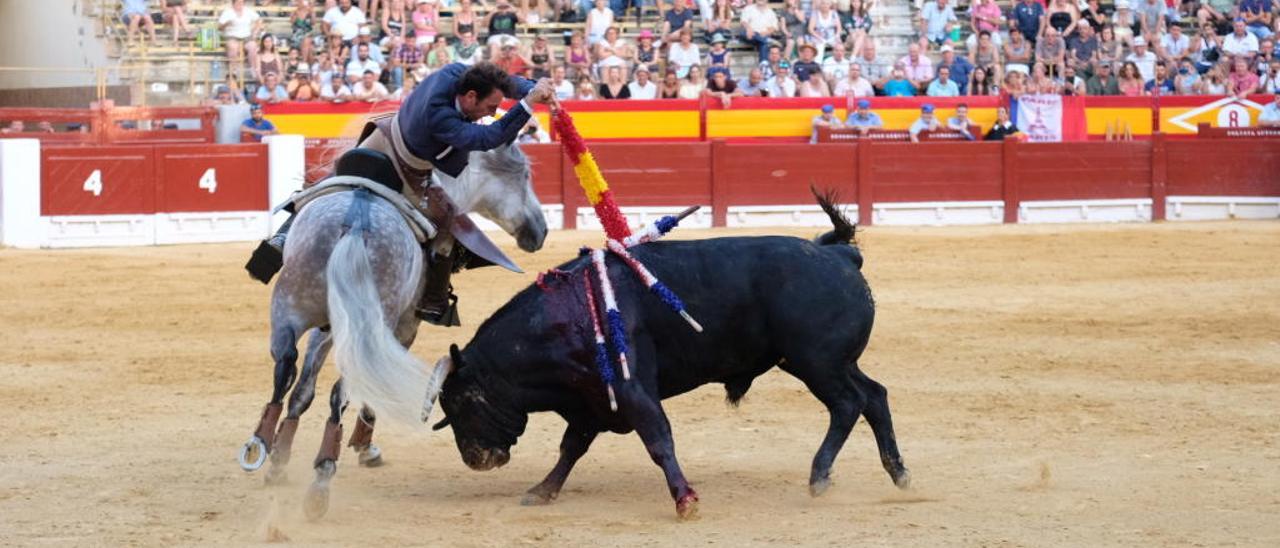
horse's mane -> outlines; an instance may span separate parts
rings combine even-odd
[[[472,160],[479,162],[484,170],[494,173],[504,178],[510,177],[516,180],[523,180],[523,176],[529,172],[527,157],[515,141],[487,152],[475,153]]]

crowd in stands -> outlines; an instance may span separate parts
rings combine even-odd
[[[315,101],[376,101],[403,97],[432,72],[451,62],[493,61],[515,75],[553,79],[561,99],[713,98],[728,104],[737,96],[802,97],[935,96],[1018,96],[1025,93],[1138,96],[1160,94],[1244,95],[1275,92],[1280,85],[1280,61],[1275,55],[1279,0],[1117,0],[1104,6],[1097,0],[1016,0],[1004,5],[993,0],[928,0],[917,6],[916,35],[904,57],[892,60],[878,55],[871,10],[877,0],[726,0],[657,0],[656,7],[634,0],[474,0],[230,0],[216,17],[232,67],[232,95],[243,93],[250,102]],[[131,35],[145,28],[154,36],[152,11],[171,23],[175,38],[185,31],[184,0],[121,0]],[[265,34],[257,5],[292,5],[289,36]],[[573,31],[542,32],[552,28],[569,28]]]

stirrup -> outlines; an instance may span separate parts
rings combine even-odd
[[[460,319],[457,309],[458,297],[451,293],[448,297],[448,303],[443,310],[438,310],[420,307],[415,309],[415,316],[422,321],[434,325],[448,327],[461,326]]]
[[[281,250],[271,245],[268,240],[262,240],[245,266],[251,278],[259,281],[264,284],[268,284],[272,278],[283,266],[283,256]]]

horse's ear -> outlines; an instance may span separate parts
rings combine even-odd
[[[459,370],[465,365],[462,359],[461,352],[456,344],[451,344],[449,350],[450,357],[454,371]]]

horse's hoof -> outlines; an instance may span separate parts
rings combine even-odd
[[[261,468],[266,461],[269,452],[267,447],[263,440],[255,435],[243,446],[238,455],[237,460],[242,469],[247,472],[252,472]]]
[[[678,515],[681,520],[692,520],[697,518],[699,498],[695,492],[691,492],[677,500],[676,507]]]
[[[527,492],[523,497],[521,501],[521,506],[541,506],[551,504],[555,499],[555,497],[539,493],[531,492]]]
[[[911,486],[911,474],[906,468],[902,468],[898,473],[893,476],[893,480],[896,486],[903,490],[908,490]]]
[[[307,491],[304,501],[304,511],[307,518],[312,521],[320,520],[327,512],[329,504],[329,490],[328,486],[322,486],[314,484]]]
[[[368,468],[375,468],[384,464],[380,449],[375,445],[371,444],[365,449],[360,451],[358,455],[358,461],[359,465]]]
[[[810,483],[809,490],[811,497],[821,497],[829,489],[833,482],[828,478],[824,478]]]
[[[283,466],[277,465],[273,465],[266,473],[264,476],[264,484],[270,486],[282,485],[287,483],[287,471]]]

